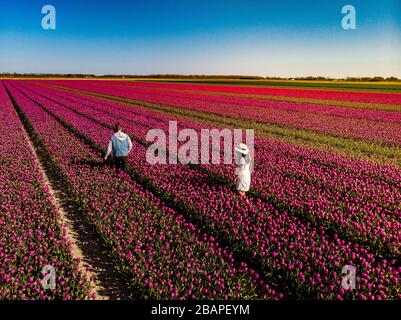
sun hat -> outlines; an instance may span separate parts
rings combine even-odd
[[[234,150],[245,155],[247,155],[249,152],[249,150],[246,144],[242,143],[241,143],[237,146],[239,147],[234,148]]]

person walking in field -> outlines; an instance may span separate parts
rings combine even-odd
[[[250,165],[251,163],[249,154],[249,150],[246,144],[241,143],[235,148],[237,163],[235,183],[237,192],[240,197],[244,197],[246,193],[250,188],[251,178]]]
[[[128,161],[128,155],[132,149],[132,142],[129,136],[122,132],[122,128],[121,124],[117,123],[114,129],[114,133],[109,142],[105,158],[103,159],[107,160],[110,154],[112,154],[116,168],[121,170],[127,173]]]

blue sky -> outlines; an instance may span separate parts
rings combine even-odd
[[[307,0],[254,1],[168,0],[127,1],[121,0],[106,1],[96,0],[15,0],[0,2],[0,72],[30,72],[120,74],[178,73],[189,74],[241,74],[269,76],[293,76],[318,75],[338,77],[349,76],[395,75],[401,78],[401,0],[323,0],[319,1]],[[41,29],[41,7],[47,4],[55,5],[57,12],[57,30],[46,30]],[[357,30],[342,30],[341,25],[341,7],[349,3],[356,8]]]

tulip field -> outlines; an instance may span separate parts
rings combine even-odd
[[[401,299],[401,93],[326,90],[164,82],[107,80],[35,80],[1,80],[0,88],[0,299],[97,299],[93,281],[74,254],[63,222],[61,210],[49,188],[44,168],[55,170],[83,218],[91,225],[94,235],[106,249],[122,279],[144,299],[335,299]],[[200,133],[203,128],[255,129],[255,147],[251,189],[245,199],[238,197],[233,188],[235,164],[151,164],[146,161],[147,133],[154,127],[168,132],[169,121],[177,121],[178,129],[190,128]],[[103,157],[117,121],[132,139],[133,149],[129,156],[127,173],[117,172]],[[55,266],[57,287],[51,291],[41,285],[45,265]],[[354,288],[345,287],[343,269],[346,265],[356,269]]]
[[[66,237],[65,229],[61,222],[60,214],[52,200],[50,194],[28,141],[28,138],[14,108],[11,103],[3,86],[0,86],[0,139],[1,143],[0,158],[0,188],[1,192],[0,203],[1,214],[0,219],[0,261],[1,265],[0,278],[0,299],[51,299],[55,298],[74,299],[90,298],[90,293],[87,281],[78,268],[78,262],[73,259],[70,253],[69,241]],[[59,287],[52,291],[43,290],[40,279],[42,268],[47,265],[51,265],[56,267],[59,273],[58,277]]]

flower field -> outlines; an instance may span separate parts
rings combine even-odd
[[[59,214],[40,176],[40,171],[32,149],[23,143],[19,151],[13,149],[17,141],[27,141],[28,135],[49,159],[48,165],[59,171],[78,207],[112,257],[117,269],[131,287],[135,287],[144,298],[179,299],[401,299],[401,159],[401,114],[395,110],[401,107],[401,94],[389,93],[333,91],[117,81],[52,80],[30,81],[5,80],[0,88],[1,156],[2,181],[14,181],[10,176],[19,177],[10,185],[1,181],[2,199],[0,262],[3,266],[0,276],[0,293],[4,299],[27,298],[93,298],[88,284],[71,255]],[[204,165],[196,164],[152,165],[146,162],[147,132],[155,127],[168,132],[169,121],[178,121],[178,129],[190,128],[198,132],[206,128],[256,128],[255,155],[251,189],[246,200],[238,198],[231,187],[235,165]],[[133,151],[129,156],[127,173],[116,173],[102,158],[116,121],[120,123],[133,140]],[[60,266],[62,287],[48,295],[35,286],[43,263]],[[356,286],[354,290],[344,289],[342,269],[347,264],[356,268]],[[341,101],[341,105],[315,103],[316,98],[322,101]],[[12,126],[14,133],[12,141],[5,137]],[[287,101],[271,98],[272,96],[292,98]],[[41,232],[32,232],[33,224]],[[303,101],[292,101],[297,96]]]
[[[401,142],[401,114],[397,112],[374,111],[355,108],[333,107],[290,102],[253,100],[237,97],[214,96],[189,93],[166,92],[158,89],[150,90],[139,88],[123,86],[122,87],[83,83],[79,82],[80,81],[66,84],[77,89],[91,91],[108,95],[114,95],[139,101],[143,101],[210,113],[257,122],[265,122],[278,125],[285,125],[301,129],[310,130],[340,136],[366,139],[381,142],[392,143],[399,146]],[[388,94],[376,94],[378,100],[387,101]],[[401,105],[401,101],[394,98],[395,102]],[[358,93],[357,97],[366,95]],[[64,86],[64,81],[59,84]],[[337,98],[341,100],[341,95]]]
[[[51,199],[49,190],[39,169],[39,164],[35,158],[22,125],[2,84],[0,88],[0,178],[0,235],[0,299],[84,299],[92,296],[85,277],[78,267],[78,262],[72,258],[70,245],[66,236],[60,213]],[[52,291],[47,291],[42,288],[41,281],[44,276],[41,269],[48,265],[54,266],[56,273],[56,289]]]

